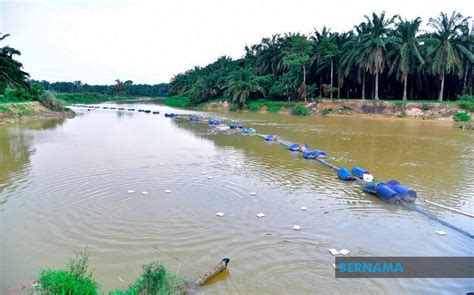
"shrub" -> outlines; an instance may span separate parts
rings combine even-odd
[[[50,91],[45,91],[38,99],[39,102],[45,107],[51,110],[61,112],[59,111],[64,111],[64,106],[63,102],[57,99],[56,98]]]
[[[6,88],[5,91],[5,99],[11,101],[19,101],[32,100],[32,98],[31,94],[29,90],[25,88]]]
[[[168,106],[180,108],[183,108],[191,106],[192,103],[190,98],[186,97],[174,96],[173,97],[169,97],[165,99],[164,103]]]
[[[471,118],[468,113],[462,112],[457,112],[453,117],[454,121],[459,122],[470,122],[471,120]]]
[[[402,118],[406,117],[407,115],[405,111],[400,112],[397,116],[397,117]]]
[[[272,105],[274,106],[270,106],[267,108],[267,112],[272,113],[277,113],[279,112],[281,107],[277,105]]]
[[[394,102],[395,107],[398,109],[402,108],[404,106],[404,102],[399,101],[395,101],[397,102]]]
[[[421,106],[421,110],[426,111],[430,110],[432,107],[431,105],[427,104],[422,104]]]
[[[69,294],[73,295],[77,294],[92,295],[98,294],[97,290],[98,285],[93,277],[92,273],[87,273],[88,269],[88,255],[87,250],[84,250],[71,259],[67,265],[67,268],[62,270],[54,270],[50,269],[41,271],[38,280],[40,284],[39,291],[40,294]]]
[[[298,105],[294,107],[293,108],[291,112],[294,115],[302,115],[304,116],[309,115],[309,110],[304,106],[302,105]]]

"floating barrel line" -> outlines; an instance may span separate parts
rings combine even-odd
[[[234,123],[230,122],[226,124],[221,120],[213,118],[204,118],[203,116],[191,114],[192,115],[185,114],[165,113],[164,116],[168,118],[186,118],[190,121],[195,122],[207,122],[211,126],[220,129],[223,127],[226,129],[240,129],[242,135],[255,135],[260,137],[269,142],[274,142],[286,146],[288,150],[301,153],[303,158],[308,159],[313,159],[324,166],[336,171],[339,178],[345,181],[354,181],[361,186],[364,192],[375,194],[381,199],[389,203],[402,205],[404,207],[410,209],[423,215],[474,240],[474,235],[418,207],[414,203],[417,196],[415,191],[401,184],[397,180],[392,180],[385,182],[380,182],[374,181],[374,177],[367,171],[359,167],[355,167],[350,171],[345,167],[340,168],[325,160],[326,153],[319,150],[310,150],[306,144],[301,145],[283,140],[275,135],[268,135],[257,133],[255,129],[251,128],[245,128],[242,123]],[[436,205],[449,210],[472,217],[473,215],[459,210],[427,201],[427,203]],[[97,106],[77,105],[71,105],[76,107],[95,108],[101,108]],[[151,110],[147,110],[139,109],[138,112],[151,113]],[[114,107],[102,107],[102,109],[117,109]],[[159,111],[153,111],[153,114],[159,114]],[[124,111],[124,108],[119,108],[119,111]],[[135,109],[128,109],[128,111],[135,111]]]

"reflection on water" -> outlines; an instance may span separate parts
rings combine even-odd
[[[0,208],[2,238],[0,242],[1,255],[0,288],[32,281],[41,267],[62,267],[71,253],[89,246],[92,264],[104,290],[125,286],[118,280],[133,281],[139,273],[141,264],[157,259],[191,280],[225,257],[230,257],[229,271],[196,293],[281,294],[339,293],[429,293],[444,290],[455,293],[464,293],[472,289],[472,281],[466,279],[450,280],[413,279],[395,280],[368,279],[362,280],[335,280],[332,265],[334,259],[328,248],[349,248],[351,255],[412,256],[473,255],[473,241],[414,212],[388,204],[362,192],[357,185],[339,181],[332,171],[313,161],[302,160],[279,145],[269,144],[257,137],[206,135],[204,125],[166,119],[161,115],[94,110],[61,123],[60,127],[45,130],[18,125],[0,129],[0,183],[0,199],[10,198]],[[277,134],[290,141],[303,142],[328,152],[330,161],[349,168],[359,165],[375,174],[378,179],[394,178],[416,189],[421,197],[472,213],[474,185],[472,170],[474,133],[457,129],[449,123],[397,120],[379,120],[350,117],[317,117],[305,118],[244,113],[214,115],[232,118],[267,134]],[[461,228],[474,232],[472,219],[418,203]],[[146,105],[161,112],[177,111],[158,105]],[[434,233],[442,229],[449,234],[441,237]],[[219,210],[226,213],[221,219],[214,215]],[[291,230],[294,224],[302,225],[300,231]],[[265,218],[255,218],[258,212],[265,212]],[[306,206],[309,211],[301,211],[300,206]]]

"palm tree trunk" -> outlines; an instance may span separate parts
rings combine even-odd
[[[303,79],[303,84],[306,89],[306,73],[305,66],[303,63],[303,74],[304,72]],[[306,90],[304,92],[304,99],[305,103],[307,103],[307,99]]]
[[[379,100],[378,92],[378,88],[379,74],[377,70],[375,78],[375,93],[374,98],[375,100]]]
[[[362,83],[362,95],[361,97],[364,101],[365,99],[365,80],[366,76],[365,71],[364,71]]]
[[[341,83],[341,79],[338,78],[338,88],[337,86],[338,90],[337,97],[339,100],[340,98],[341,88],[340,90],[341,86],[340,87]]]
[[[464,80],[462,92],[462,94],[467,94],[467,79],[469,72],[469,67],[468,69],[469,61],[466,61],[466,66]]]
[[[439,94],[439,96],[438,100],[441,101],[443,100],[444,84],[445,77],[443,73],[441,81],[441,86]]]
[[[333,84],[333,61],[331,58],[331,70],[330,85],[330,98],[333,99],[333,90],[332,92]]]
[[[404,80],[404,85],[403,96],[403,100],[406,101],[407,99],[407,78],[409,77],[405,77]]]

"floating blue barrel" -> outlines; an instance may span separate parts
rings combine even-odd
[[[128,111],[135,111],[135,109],[131,108],[132,109],[128,109]]]
[[[343,167],[338,170],[338,176],[341,180],[348,181],[354,181],[356,178],[352,175],[348,169]]]
[[[159,114],[161,112],[157,111],[154,111],[151,113],[155,114]]]
[[[243,128],[243,124],[241,123],[237,123],[236,125],[235,123],[235,128],[243,129],[241,128]]]
[[[110,109],[107,107],[103,107],[103,109]]]
[[[264,140],[267,141],[274,141],[276,138],[277,137],[273,135],[269,135],[265,137]]]
[[[237,127],[232,123],[228,123],[227,125],[230,129],[234,129]]]
[[[242,128],[241,134],[243,135],[247,135],[249,133],[247,129],[246,128]]]
[[[248,131],[248,132],[250,135],[254,135],[256,132],[257,131],[253,128],[249,128]]]
[[[374,194],[376,194],[377,183],[375,182],[369,182],[371,183],[366,183],[364,187],[363,186],[363,191]]]
[[[376,193],[378,197],[385,201],[389,203],[395,203],[399,201],[400,197],[397,192],[396,192],[384,183],[378,183],[376,186]]]
[[[151,110],[145,110],[145,113],[151,113]]]
[[[177,114],[173,113],[165,113],[165,117],[169,118],[173,118],[177,116]]]
[[[190,121],[199,121],[201,120],[201,116],[195,115],[191,115],[189,118]]]
[[[363,174],[370,174],[369,172],[361,168],[356,166],[357,167],[354,167],[351,171],[352,174],[361,179],[363,178]]]
[[[323,157],[327,154],[325,152],[318,150],[304,150],[302,153],[303,158],[310,159],[314,159],[318,157]]]
[[[138,112],[144,112],[144,110],[143,109],[139,109]]]
[[[402,185],[397,181],[395,180],[390,180],[385,184],[388,186],[392,189],[399,194],[402,199],[403,200],[409,202],[413,202],[415,201],[417,197],[417,192],[412,189]]]
[[[123,108],[119,108],[119,110],[124,111],[122,110],[126,110]]]
[[[288,150],[293,151],[299,151],[300,149],[300,145],[296,143],[294,143],[287,146]]]
[[[221,123],[221,121],[216,119],[209,119],[208,122],[209,125],[220,125]]]

